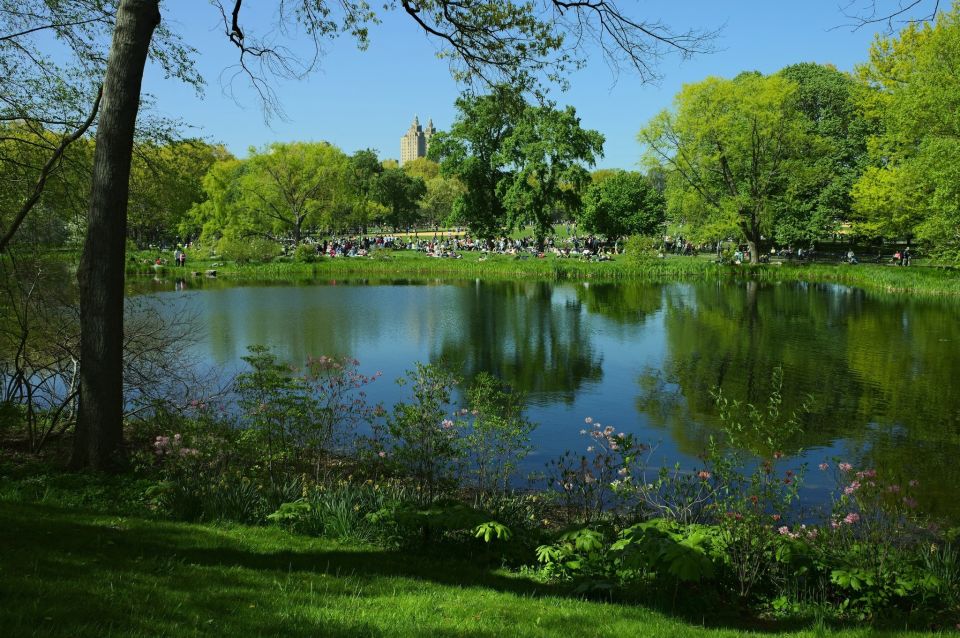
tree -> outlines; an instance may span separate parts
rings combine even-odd
[[[509,135],[504,140],[502,150],[505,162],[512,169],[497,186],[508,213],[508,228],[527,222],[532,223],[537,244],[542,247],[546,236],[551,232],[555,209],[562,204],[572,210],[579,207],[580,194],[590,180],[590,175],[584,165],[593,166],[597,157],[602,156],[603,136],[597,131],[583,129],[573,107],[558,110],[552,105],[537,107],[525,107]]]
[[[676,98],[674,112],[662,111],[639,134],[639,139],[647,148],[648,162],[665,164],[673,173],[668,181],[667,196],[672,213],[689,221],[710,238],[736,233],[748,244],[753,264],[758,262],[761,238],[774,227],[777,200],[785,191],[790,163],[811,140],[798,108],[796,84],[783,77],[746,73],[732,80],[709,78],[697,84],[686,85]]]
[[[525,105],[518,92],[506,87],[496,87],[490,94],[478,96],[462,96],[456,100],[457,117],[449,132],[439,132],[432,138],[429,152],[431,159],[440,160],[441,175],[457,178],[466,190],[453,206],[453,218],[468,225],[474,235],[489,239],[503,231],[507,216],[506,208],[498,191],[499,185],[508,176],[501,151]]]
[[[850,221],[852,216],[851,188],[864,169],[867,155],[867,138],[870,126],[858,107],[859,87],[853,77],[832,67],[811,63],[802,63],[785,67],[779,74],[797,84],[796,100],[798,110],[806,119],[808,147],[800,149],[797,161],[793,162],[784,197],[779,200],[772,234],[780,243],[812,242],[836,231],[840,223]]]
[[[665,220],[666,204],[664,199],[641,173],[620,171],[598,182],[594,182],[588,189],[585,196],[583,209],[578,221],[581,227],[588,232],[603,234],[612,240],[631,234],[652,235],[658,234]]]
[[[204,199],[203,177],[216,162],[232,158],[223,146],[209,144],[199,140],[179,140],[159,144],[148,141],[137,146],[132,165],[128,236],[141,245],[171,241],[181,235],[180,230],[191,208]]]
[[[421,157],[406,162],[402,167],[404,172],[411,177],[418,177],[426,183],[440,175],[440,168],[438,163],[425,157]]]
[[[863,108],[880,129],[870,140],[871,164],[853,188],[854,206],[860,217],[859,229],[871,234],[910,239],[913,235],[929,243],[934,251],[951,258],[960,258],[960,143],[960,124],[956,115],[960,110],[960,81],[955,70],[960,63],[960,4],[954,4],[951,10],[941,13],[933,24],[910,24],[895,38],[880,38],[871,46],[870,62],[858,69],[861,78],[873,89],[864,94]]]
[[[386,221],[396,230],[414,223],[419,201],[426,195],[426,186],[422,178],[409,176],[401,168],[391,168],[383,171],[373,182],[372,195],[381,204],[386,207],[388,212]]]
[[[106,468],[117,455],[122,437],[121,406],[122,369],[119,353],[122,336],[124,242],[117,238],[117,230],[126,232],[128,184],[131,154],[143,70],[160,17],[160,0],[120,0],[113,26],[113,37],[105,74],[103,111],[98,131],[87,239],[80,269],[82,353],[81,409],[73,465]],[[431,0],[417,3],[401,0],[398,6],[428,34],[441,42],[441,54],[451,62],[455,76],[463,82],[509,80],[528,87],[535,76],[546,76],[554,80],[583,61],[576,48],[567,47],[564,34],[575,44],[594,39],[612,63],[629,63],[645,80],[652,76],[651,62],[667,47],[687,55],[704,49],[709,35],[695,32],[675,33],[661,23],[631,19],[610,2],[572,3],[553,0],[536,3],[497,2],[482,0],[466,3]],[[280,36],[305,34],[318,54],[323,40],[341,33],[353,35],[363,47],[367,40],[367,25],[377,17],[366,3],[345,0],[332,7],[322,0],[303,0],[282,6],[277,14],[280,24],[265,24],[264,32]],[[239,52],[239,67],[264,98],[268,109],[277,105],[260,71],[273,69],[288,76],[300,76],[312,68],[312,63],[297,65],[283,55],[287,48],[242,29],[242,0],[235,0],[230,10],[218,2],[227,37]]]
[[[537,240],[541,243],[550,230],[556,209],[561,206],[575,208],[579,203],[579,194],[591,178],[583,164],[591,165],[602,151],[603,137],[596,131],[582,129],[573,107],[558,110],[551,105],[530,106],[515,88],[500,85],[487,95],[459,98],[456,103],[459,113],[449,132],[436,134],[431,143],[431,157],[441,160],[442,175],[456,177],[466,189],[454,206],[454,217],[464,222],[479,236],[489,238],[528,222],[532,223]]]
[[[464,194],[465,190],[457,178],[438,176],[426,181],[426,192],[420,204],[420,215],[424,222],[430,225],[446,225],[459,223],[453,214],[455,204],[458,198]]]

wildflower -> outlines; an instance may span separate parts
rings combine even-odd
[[[901,489],[899,485],[893,484],[887,488],[890,493],[899,493]]]
[[[580,432],[581,435],[586,435],[587,431],[585,429],[581,429]]]
[[[826,471],[829,467],[828,463],[822,463],[818,466],[821,471]]]
[[[809,539],[814,540],[818,537],[818,531],[816,528],[812,528],[808,530],[807,531],[807,535]]]
[[[772,520],[776,521],[780,521],[781,519],[781,515],[777,513],[771,515]]]
[[[841,472],[850,472],[852,469],[852,465],[848,463],[841,463],[837,465]]]
[[[618,475],[621,476],[626,476],[628,473],[628,469],[624,467],[625,468],[620,468],[618,471]]]
[[[379,450],[378,455],[380,458],[385,458],[387,455],[385,451],[380,451]]]
[[[844,489],[844,494],[849,495],[853,494],[856,491],[862,486],[859,481],[854,480],[851,484]]]
[[[454,424],[452,420],[448,419],[444,419],[441,424],[444,430],[445,429],[449,430],[448,429],[452,428]]]
[[[908,484],[911,487],[916,487],[919,485],[919,481],[915,479],[911,480],[910,480]]]
[[[611,441],[609,444],[610,449],[614,451],[618,450],[618,444],[614,442]]]
[[[830,524],[832,529],[838,529],[840,526],[837,520],[832,520]]]
[[[777,531],[781,535],[787,535],[791,532],[790,531],[788,526],[780,526]]]
[[[700,470],[697,475],[699,479],[703,480],[707,480],[711,478],[712,474],[708,471],[704,470]]]
[[[860,515],[855,512],[850,512],[843,520],[846,524],[851,525],[857,523],[860,519]]]
[[[586,417],[584,421],[586,424],[590,424],[594,422],[593,421],[592,417]]]

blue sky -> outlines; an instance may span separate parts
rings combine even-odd
[[[249,146],[259,147],[274,141],[330,141],[349,153],[364,148],[377,148],[381,158],[399,157],[399,140],[416,113],[424,124],[430,116],[439,130],[449,127],[455,116],[454,102],[460,90],[451,79],[445,62],[437,59],[435,45],[422,34],[410,18],[397,12],[385,14],[382,24],[372,28],[370,49],[360,52],[348,37],[328,42],[317,72],[305,80],[272,82],[287,117],[266,123],[256,95],[242,80],[231,84],[232,96],[223,90],[237,53],[223,35],[219,13],[206,3],[181,0],[164,4],[164,20],[198,50],[197,69],[209,82],[202,98],[178,81],[163,78],[158,67],[148,68],[143,88],[156,97],[156,109],[163,115],[179,118],[194,128],[193,133],[224,144],[241,157]],[[599,168],[636,168],[641,151],[635,134],[652,115],[669,106],[682,85],[712,75],[731,77],[746,69],[770,73],[792,63],[808,61],[833,64],[844,71],[865,60],[873,34],[870,29],[852,30],[841,10],[843,0],[811,0],[802,4],[740,0],[721,2],[653,0],[635,4],[625,0],[620,5],[632,15],[649,20],[658,19],[676,28],[723,28],[715,52],[684,61],[668,56],[658,64],[664,79],[655,85],[644,85],[627,70],[615,76],[600,56],[592,56],[588,66],[571,76],[571,90],[552,95],[559,104],[575,106],[584,127],[597,129],[606,136],[605,155],[598,163]]]

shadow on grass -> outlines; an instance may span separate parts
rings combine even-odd
[[[761,631],[789,631],[804,625],[759,625],[716,610],[666,610],[661,604],[630,607],[578,606],[567,589],[494,572],[457,557],[392,551],[353,550],[325,541],[287,535],[274,529],[201,527],[137,519],[114,518],[39,505],[0,503],[0,626],[10,627],[11,635],[192,635],[197,634],[310,636],[427,634],[435,636],[493,636],[504,630],[485,627],[480,615],[493,614],[519,632],[523,623],[533,623],[529,609],[538,608],[536,634],[599,635],[597,621],[613,612],[619,621],[665,625],[684,630],[670,618],[700,626]],[[476,627],[463,625],[476,615]]]

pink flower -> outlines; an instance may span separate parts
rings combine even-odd
[[[788,526],[781,526],[777,530],[780,535],[788,535],[790,531]]]
[[[848,487],[844,488],[844,494],[849,495],[853,494],[857,490],[861,487],[860,482],[855,480]]]
[[[857,523],[860,519],[860,515],[855,512],[851,512],[843,519],[845,523],[851,525]]]
[[[832,520],[830,524],[832,529],[836,529],[839,528],[840,525],[839,525],[838,521],[834,520]]]
[[[826,463],[822,463],[818,466],[821,471],[826,471],[829,467],[830,466]]]
[[[448,429],[452,428],[454,424],[452,420],[448,419],[444,419],[441,424],[443,428],[444,429]]]
[[[848,463],[840,463],[838,466],[841,472],[848,472],[852,470],[852,465]]]
[[[378,455],[380,458],[385,458],[387,455],[385,451],[380,451],[379,450]]]
[[[772,514],[771,516],[772,520],[776,521],[780,521],[781,519],[781,515],[777,513],[778,514]]]
[[[702,470],[698,472],[697,476],[702,480],[706,480],[710,479],[712,475],[709,471],[703,470]]]

